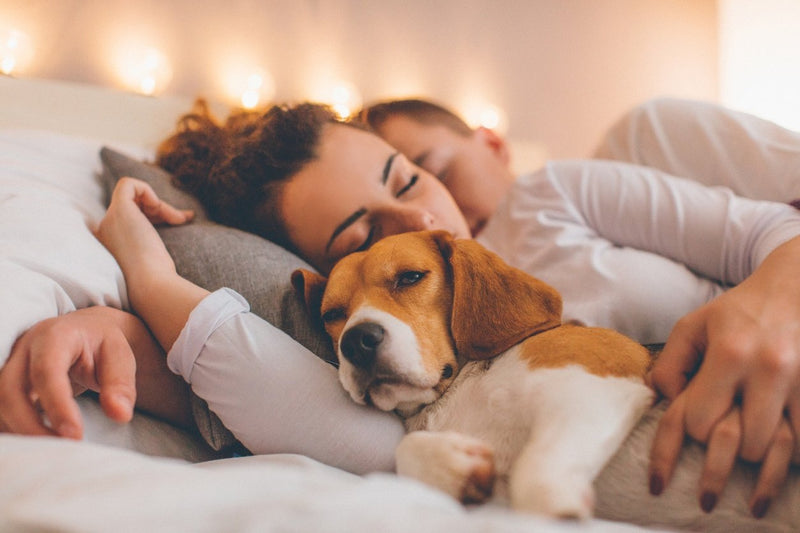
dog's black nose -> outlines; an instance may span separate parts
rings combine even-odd
[[[345,358],[358,368],[369,368],[375,361],[378,348],[384,337],[384,328],[375,322],[364,322],[354,326],[344,333],[339,346]]]

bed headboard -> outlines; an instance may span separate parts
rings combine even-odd
[[[178,97],[149,97],[129,92],[96,86],[51,80],[23,79],[0,76],[0,100],[16,104],[0,106],[0,128],[42,129],[97,139],[113,144],[128,144],[152,149],[173,130],[177,119],[191,108],[193,99]],[[511,139],[512,164],[516,172],[538,169],[548,156],[542,144]],[[212,111],[218,116],[225,117],[229,110],[224,104],[211,102]]]
[[[15,104],[0,106],[0,128],[41,129],[118,143],[152,148],[174,129],[177,118],[190,109],[193,100],[187,98],[169,97],[150,97],[102,87],[51,80],[23,79],[0,76],[0,99]],[[219,111],[224,114],[226,110]]]

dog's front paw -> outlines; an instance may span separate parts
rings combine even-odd
[[[481,440],[455,432],[438,432],[417,431],[407,434],[396,449],[397,472],[401,475],[414,478],[446,492],[463,503],[479,503],[488,499],[492,494],[495,477],[495,469],[492,449]]]
[[[526,478],[518,473],[512,477],[510,487],[511,506],[516,510],[533,513],[542,514],[555,518],[584,520],[592,517],[595,499],[591,482],[578,476],[574,477],[567,475],[558,478],[548,479],[542,479],[534,476]]]

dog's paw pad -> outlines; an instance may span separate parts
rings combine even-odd
[[[465,479],[459,500],[465,503],[479,503],[487,500],[492,495],[496,474],[492,449],[482,443],[478,443],[467,446],[455,453],[463,453],[461,459],[464,463],[459,470],[465,473]]]

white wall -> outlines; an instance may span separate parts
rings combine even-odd
[[[295,100],[312,96],[321,77],[348,79],[359,88],[365,101],[393,96],[423,95],[447,102],[465,112],[480,102],[495,104],[508,114],[508,135],[523,142],[541,144],[552,157],[586,156],[609,123],[627,108],[651,96],[670,95],[710,99],[717,98],[717,5],[715,0],[0,0],[0,24],[14,24],[28,33],[36,45],[36,55],[25,75],[116,86],[117,50],[126,42],[145,42],[162,50],[172,63],[173,79],[164,94],[224,96],[225,70],[236,64],[259,64],[273,73],[278,100]]]
[[[720,0],[719,6],[720,28],[720,97],[723,104],[767,117],[794,130],[800,130],[800,0]]]

